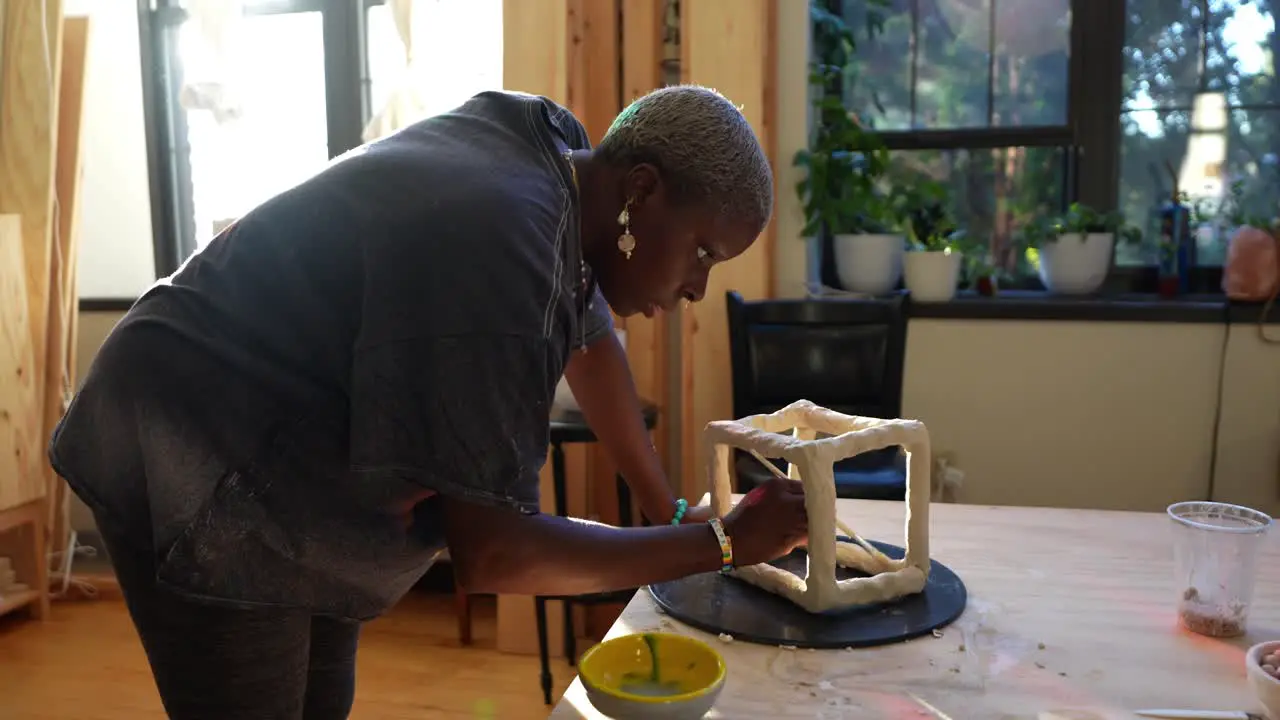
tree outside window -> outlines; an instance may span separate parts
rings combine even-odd
[[[1174,193],[1174,179],[1203,220],[1198,237],[1198,260],[1205,265],[1221,265],[1225,254],[1225,243],[1234,228],[1230,213],[1269,218],[1280,214],[1280,85],[1276,77],[1276,61],[1280,54],[1280,36],[1275,31],[1279,0],[1127,0],[1120,144],[1121,158],[1118,206],[1135,226],[1148,227],[1151,207]],[[1153,259],[1148,253],[1130,252],[1117,257],[1118,264],[1151,264]]]
[[[857,51],[844,90],[846,105],[866,125],[875,128],[891,151],[888,181],[908,185],[934,180],[946,187],[949,211],[979,245],[970,252],[988,256],[1014,275],[1029,275],[1031,270],[1015,242],[1018,229],[1033,217],[1061,210],[1068,197],[1067,183],[1072,144],[1070,95],[1072,18],[1069,0],[844,0],[839,7],[847,24],[859,34]]]

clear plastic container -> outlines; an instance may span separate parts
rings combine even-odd
[[[1212,637],[1234,637],[1245,634],[1249,608],[1253,598],[1259,549],[1274,520],[1268,515],[1246,507],[1216,502],[1183,502],[1169,506],[1168,513],[1173,522],[1173,538],[1178,622],[1190,631]]]

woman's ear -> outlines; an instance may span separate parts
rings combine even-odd
[[[624,182],[626,198],[633,202],[633,207],[639,207],[651,202],[662,189],[662,180],[657,168],[649,163],[642,163],[635,166],[628,172]]]

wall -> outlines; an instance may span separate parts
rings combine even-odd
[[[1216,497],[1280,513],[1280,347],[1261,344],[1251,327],[1235,326],[1229,333],[1220,325],[948,320],[913,320],[909,329],[903,413],[927,422],[937,450],[953,453],[967,476],[962,499],[975,502],[1157,510],[1173,500],[1202,497],[1209,482],[1210,460],[1217,446]],[[95,33],[87,128],[94,138],[121,138],[135,150],[124,152],[100,140],[87,143],[82,274],[104,273],[101,287],[145,286],[151,274],[150,244],[140,247],[138,238],[149,238],[140,100],[102,106],[113,92],[132,94],[139,73],[124,45],[131,42],[136,57],[136,27],[118,30],[116,54],[105,58],[108,28],[133,22],[133,5],[126,0],[95,0]],[[777,147],[779,177],[774,268],[774,293],[792,296],[803,293],[806,263],[789,160],[805,141],[803,57],[808,28],[803,3],[779,2]],[[80,374],[119,313],[84,313],[79,346]],[[1224,369],[1219,433],[1213,431],[1220,370]],[[82,295],[96,295],[82,284]]]
[[[1260,343],[1252,327],[1162,323],[1142,324],[1111,322],[912,320],[909,328],[902,414],[923,420],[929,427],[935,451],[950,452],[967,475],[962,500],[977,503],[1158,510],[1177,500],[1206,498],[1215,443],[1218,449],[1215,499],[1250,505],[1274,514],[1280,512],[1280,465],[1276,464],[1280,434],[1280,347]],[[1219,405],[1218,381],[1225,357],[1221,424],[1215,436],[1215,413]]]

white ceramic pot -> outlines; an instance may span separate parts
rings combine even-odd
[[[871,295],[884,295],[894,290],[902,275],[905,240],[902,235],[880,234],[835,235],[834,240],[835,256],[838,278],[846,291]]]
[[[958,286],[962,256],[960,252],[924,251],[907,252],[904,258],[904,281],[913,302],[937,303],[950,301],[954,298]]]
[[[580,410],[579,405],[568,384],[567,380],[563,376],[557,385],[553,400],[553,407],[558,409],[574,411]],[[626,330],[615,327],[614,332],[623,348],[626,349]]]
[[[1061,235],[1054,241],[1045,242],[1039,250],[1039,276],[1049,292],[1076,295],[1092,293],[1099,289],[1104,281],[1110,268],[1114,247],[1114,233],[1070,233]]]

